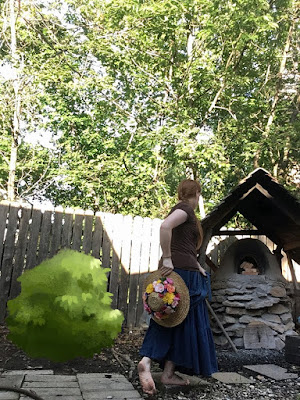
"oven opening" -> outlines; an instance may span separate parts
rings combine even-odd
[[[248,255],[248,256],[243,257],[239,263],[238,270],[238,274],[247,275],[260,275],[261,273],[261,271],[259,267],[257,262],[253,256]]]

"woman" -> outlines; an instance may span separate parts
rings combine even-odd
[[[206,272],[197,261],[197,251],[200,247],[203,235],[201,226],[195,215],[194,211],[197,207],[201,190],[200,184],[196,181],[190,180],[184,180],[178,186],[178,196],[179,202],[172,208],[169,214],[162,224],[160,230],[160,243],[162,251],[162,257],[160,261],[161,276],[167,276],[174,270],[182,277],[189,290],[190,298],[190,309],[186,318],[181,324],[171,328],[161,326],[151,319],[140,353],[143,357],[137,366],[141,385],[144,392],[151,395],[157,393],[151,373],[151,360],[157,360],[163,368],[161,382],[166,385],[188,385],[189,381],[181,378],[175,374],[175,369],[188,374],[208,376],[217,371],[217,364],[212,333],[210,328],[205,298],[209,290],[209,277]]]

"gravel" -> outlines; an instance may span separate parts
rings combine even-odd
[[[170,390],[159,386],[157,395],[151,397],[151,399],[160,400],[241,400],[245,399],[250,400],[300,400],[300,366],[293,365],[286,362],[283,351],[279,351],[263,349],[251,350],[244,350],[242,349],[235,353],[229,350],[217,350],[219,368],[220,372],[236,372],[249,379],[252,383],[242,384],[227,384],[217,381],[212,378],[202,378],[205,384],[195,387],[187,388],[185,390],[174,388]],[[244,365],[250,365],[253,364],[274,364],[287,369],[287,372],[298,374],[298,378],[277,381],[250,371],[243,368]],[[139,391],[143,398],[150,400],[150,397],[142,393],[137,379],[133,379],[132,382]],[[152,369],[157,370],[155,364]]]

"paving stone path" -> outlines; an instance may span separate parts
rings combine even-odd
[[[290,379],[294,379],[298,378],[298,374],[291,373],[287,373],[286,369],[281,367],[274,364],[262,364],[258,365],[245,365],[244,368],[254,372],[259,373],[277,381],[282,380]]]
[[[122,374],[98,373],[93,373],[70,375],[55,375],[52,370],[20,370],[18,371],[6,371],[0,374],[0,386],[6,386],[15,387],[20,389],[33,391],[44,400],[106,400],[110,399],[115,400],[135,400],[142,399],[138,391],[134,389],[133,385]],[[246,370],[261,374],[275,380],[297,379],[299,374],[287,373],[285,369],[273,364],[264,364],[262,365],[251,365],[243,366]],[[213,378],[222,384],[229,385],[252,384],[252,381],[245,377],[234,372],[221,372],[213,374]],[[30,400],[28,396],[14,392],[6,391],[0,391],[0,400]],[[171,394],[174,390],[178,392],[178,387],[170,388],[160,384],[161,373],[153,373],[153,377],[158,387],[162,393]],[[188,391],[192,387],[199,387],[211,384],[197,377],[188,377],[182,374],[178,374],[190,380],[190,387],[186,387]],[[183,391],[183,387],[180,387],[180,391]]]
[[[24,369],[19,371],[11,371],[3,372],[0,376],[0,386],[13,386],[23,389],[33,391],[44,400],[105,400],[109,399],[118,400],[132,400],[141,399],[141,397],[128,380],[123,375],[117,374],[94,373],[70,375],[54,375],[53,370],[29,371]],[[0,391],[0,400],[30,400],[28,396],[14,392]]]

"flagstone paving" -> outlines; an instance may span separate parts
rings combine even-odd
[[[100,373],[79,373],[72,375],[55,375],[52,370],[15,370],[13,371],[7,371],[0,374],[0,386],[10,386],[32,391],[45,400],[106,400],[110,399],[117,400],[135,400],[142,399],[139,393],[128,380],[126,377],[120,374]],[[260,365],[246,365],[245,368],[248,372],[264,375],[271,379],[276,381],[285,380],[288,382],[295,378],[295,385],[300,385],[297,380],[298,374],[287,373],[287,370],[274,364],[262,364]],[[213,378],[216,380],[215,387],[239,387],[239,384],[244,384],[252,390],[255,388],[252,381],[237,373],[233,372],[221,372],[213,374]],[[186,390],[194,390],[206,393],[204,388],[209,388],[213,383],[198,377],[179,374],[184,378],[190,379],[190,386]],[[153,377],[162,396],[168,398],[180,389],[180,393],[185,392],[184,387],[168,387],[160,383],[161,372],[155,372]],[[0,400],[27,400],[31,398],[23,394],[7,391],[0,391]]]
[[[112,374],[96,373],[69,375],[54,375],[53,371],[28,371],[21,370],[19,371],[9,371],[5,372],[0,375],[0,386],[13,386],[34,392],[44,400],[102,400],[106,399],[121,400],[131,400],[142,399],[138,392],[126,378],[120,374]],[[31,398],[19,393],[4,391],[0,391],[0,400],[27,400]]]
[[[291,373],[287,373],[287,369],[281,367],[274,364],[261,364],[259,365],[245,365],[244,368],[253,372],[255,372],[268,377],[277,381],[282,380],[290,379],[294,379],[298,378],[298,374]]]
[[[219,372],[212,374],[212,377],[217,380],[223,383],[230,384],[237,384],[252,383],[252,381],[241,375],[237,373],[233,372]]]

